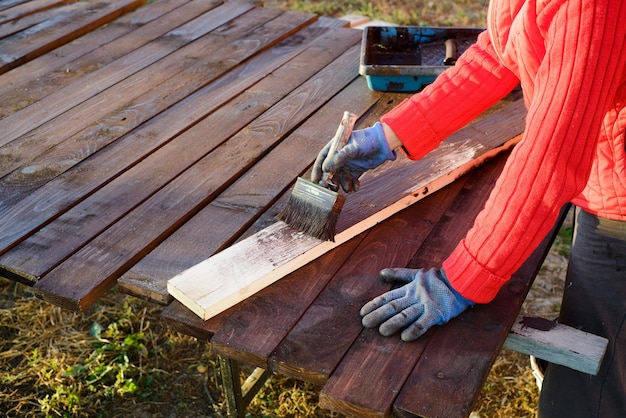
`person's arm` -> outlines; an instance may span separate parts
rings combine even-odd
[[[477,42],[461,55],[455,65],[437,77],[433,83],[420,92],[405,100],[381,118],[385,133],[392,149],[402,148],[411,159],[418,159],[437,147],[444,139],[474,119],[505,96],[519,84],[519,79],[499,62],[486,31],[479,35]]]
[[[581,0],[563,0],[549,3],[545,10],[539,12],[537,30],[546,38],[539,45],[545,45],[546,51],[534,81],[524,136],[512,153],[484,209],[478,216],[473,227],[443,265],[452,286],[464,296],[478,303],[484,303],[493,299],[500,288],[531,254],[554,224],[561,207],[581,193],[588,180],[604,115],[614,99],[618,86],[624,82],[626,61],[622,52],[626,49],[626,3],[622,1],[598,0],[594,2]]]

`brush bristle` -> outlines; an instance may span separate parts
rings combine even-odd
[[[312,236],[322,240],[329,240],[334,241],[336,226],[345,197],[306,180],[299,179],[286,205],[277,216],[277,219],[281,220],[291,227]],[[320,199],[320,193],[324,195],[324,199]]]

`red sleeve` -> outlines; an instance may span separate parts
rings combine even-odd
[[[381,122],[388,124],[401,141],[410,159],[419,159],[435,148],[447,137],[474,119],[502,98],[518,85],[519,81],[515,75],[499,63],[487,33],[483,32],[478,38],[477,42],[460,56],[455,66],[447,70],[422,91],[405,100],[381,118]]]
[[[579,194],[587,183],[603,118],[610,106],[625,106],[613,103],[618,86],[625,81],[626,2],[610,0],[563,0],[546,2],[546,7],[539,15],[536,24],[541,38],[527,41],[545,49],[545,55],[535,72],[532,92],[524,136],[512,153],[484,209],[478,216],[473,227],[443,265],[454,288],[466,297],[478,303],[484,303],[493,299],[500,288],[531,254],[554,224],[561,207]]]

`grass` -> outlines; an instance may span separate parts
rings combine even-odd
[[[160,307],[114,291],[110,292],[86,313],[77,314],[40,301],[28,287],[0,278],[0,410],[8,417],[209,417],[225,416],[226,408],[219,387],[221,379],[217,359],[206,344],[168,329],[159,319]],[[266,1],[265,6],[296,10],[335,17],[354,13],[403,25],[461,26],[484,26],[487,5],[484,1],[457,0],[451,1],[348,1],[339,2],[323,1]],[[497,358],[477,403],[476,414],[483,417],[532,417],[535,413],[538,391],[526,356],[504,349]],[[249,407],[249,417],[327,417],[336,416],[317,407],[319,387],[277,376],[269,381]],[[532,298],[549,301],[545,314],[552,315],[558,308],[559,289],[572,228],[566,225],[553,249],[556,267],[545,269],[536,282],[536,290],[531,291],[530,311],[534,309]]]

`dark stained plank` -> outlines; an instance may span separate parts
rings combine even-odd
[[[60,4],[54,4],[49,7],[33,11],[9,20],[0,22],[0,43],[3,38],[19,33],[34,26],[44,24],[49,25],[89,5],[85,2],[80,3],[73,1],[70,2],[64,2]],[[4,19],[2,18],[3,12],[0,12],[0,20]]]
[[[362,330],[360,338],[355,341],[323,389],[320,398],[320,404],[325,408],[361,416],[388,416],[391,412],[394,397],[400,391],[412,368],[420,358],[420,354],[426,347],[425,343],[432,332],[412,343],[403,343],[397,335],[387,338],[378,335],[377,330]],[[404,265],[413,268],[423,268],[438,267],[471,227],[476,215],[482,208],[506,160],[504,156],[484,165],[453,184],[458,187],[463,179],[462,188],[441,216],[432,231],[411,260]],[[371,382],[380,382],[382,388],[378,385],[372,385]]]
[[[102,293],[112,287],[119,276],[144,256],[230,184],[301,123],[304,118],[316,110],[357,76],[359,47],[355,46],[347,53],[327,66],[229,140],[225,145],[216,149],[139,206],[120,221],[95,238],[35,284],[38,294],[45,299],[61,305],[78,309],[84,309],[91,305]],[[220,123],[212,126],[201,126],[204,132],[216,132],[224,127]],[[77,278],[67,272],[75,270],[80,265],[81,277]],[[81,289],[77,289],[76,280],[80,281]],[[134,234],[127,234],[130,229]]]
[[[4,190],[0,204],[0,220],[4,233],[0,238],[0,253],[4,252],[26,238],[31,232],[47,223],[97,189],[103,184],[111,180],[181,133],[254,82],[244,85],[237,83],[233,86],[228,83],[234,79],[226,76],[185,98],[160,114],[158,118],[145,121],[137,117],[135,123],[143,123],[140,127],[116,142],[115,146],[105,147],[106,141],[116,139],[115,130],[107,129],[89,131],[84,133],[85,142],[73,149],[77,156],[68,151],[66,158],[70,160],[80,158],[81,154],[98,151],[97,155],[84,161],[75,169],[68,171],[33,192],[27,179],[13,188],[8,187]],[[215,77],[227,71],[228,67],[220,66]],[[227,54],[232,54],[227,45],[221,50]],[[49,210],[40,211],[43,201]],[[133,117],[131,110],[127,117],[122,114],[121,119]],[[256,40],[249,45],[253,47],[260,45]],[[206,81],[210,83],[211,77],[205,72]],[[253,28],[249,36],[257,38]],[[69,141],[77,141],[78,138],[70,137]],[[175,91],[170,93],[175,96],[181,92]],[[235,80],[239,73],[234,71]],[[246,78],[242,77],[242,82],[247,82]],[[165,95],[171,92],[165,91],[161,93]],[[237,62],[230,64],[236,66]]]
[[[194,18],[200,14],[218,6],[220,1],[163,0],[145,5],[133,12],[120,17],[104,27],[99,28],[57,49],[54,54],[46,54],[0,76],[0,96],[4,98],[0,106],[0,119],[18,111],[64,87],[91,72],[95,71]],[[89,3],[75,3],[85,5]]]
[[[491,303],[478,306],[465,312],[433,335],[422,357],[405,383],[394,404],[393,410],[396,415],[402,417],[420,416],[433,417],[464,417],[469,415],[490,369],[508,334],[516,318],[522,304],[567,212],[564,208],[558,221],[542,243],[502,289]]]
[[[79,13],[50,27],[43,27],[37,33],[29,33],[28,37],[20,37],[19,34],[3,39],[0,45],[0,73],[3,73],[24,63],[46,53],[103,25],[110,22],[123,14],[131,11],[144,4],[146,0],[109,0],[90,3],[86,13]]]
[[[31,0],[0,0],[0,10],[4,10],[29,1]]]
[[[93,96],[113,86],[119,87],[133,75],[139,78],[143,75],[142,70],[165,58],[166,64],[173,60],[172,53],[179,54],[179,59],[184,59],[185,48],[189,47],[193,57],[194,41],[255,6],[246,1],[230,1],[225,4],[199,16],[182,27],[177,28],[119,58],[105,66],[84,76],[67,86],[58,90],[16,113],[10,115],[0,121],[0,130],[5,133],[0,140],[0,145],[4,145],[16,139],[64,113],[66,118],[75,119],[72,125],[63,125],[68,132],[66,136],[78,131],[112,110],[105,107],[111,101],[93,103],[90,107],[86,102]],[[125,92],[133,87],[145,89],[145,82],[137,86],[125,86]],[[36,130],[29,135],[37,135]]]
[[[206,99],[197,105],[215,108],[223,104],[222,108],[216,110],[196,126],[183,133],[70,210],[0,258],[0,264],[15,272],[18,265],[25,277],[39,278],[64,259],[142,202],[215,148],[283,98],[343,52],[358,42],[355,37],[338,43],[336,31],[321,37],[319,43],[320,48],[313,48],[300,52],[306,44],[287,42],[259,55],[244,65],[228,73],[227,80],[220,80],[219,86],[229,85],[229,96],[220,95],[210,96],[214,101]],[[287,13],[282,21],[283,32],[303,22],[308,23],[310,15],[300,14],[300,21]],[[281,30],[276,26],[282,20],[274,19],[271,23],[272,30],[266,30],[270,37],[280,37]],[[309,29],[304,29],[302,34],[319,32],[316,23]],[[57,237],[69,231],[74,231],[59,244]],[[213,175],[214,187],[220,187],[219,175]],[[102,179],[95,175],[91,182],[96,183]],[[302,41],[310,38],[303,36],[296,38]],[[86,174],[81,172],[82,180],[86,181]],[[260,39],[258,34],[252,33],[253,38]],[[234,58],[233,51],[225,51]],[[220,130],[216,132],[214,126],[221,126]],[[215,132],[207,138],[206,132]],[[108,163],[104,160],[99,168]],[[253,85],[253,80],[262,80]]]

